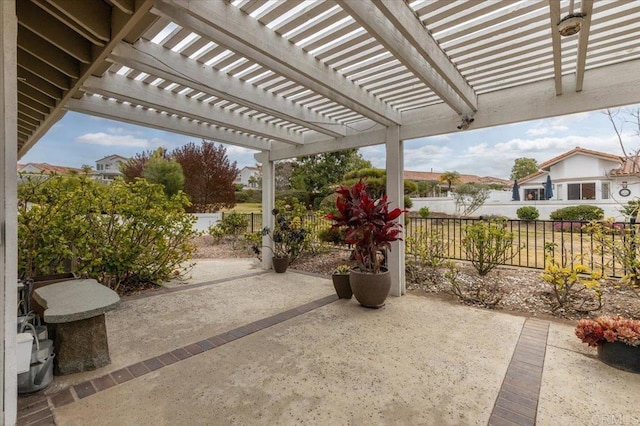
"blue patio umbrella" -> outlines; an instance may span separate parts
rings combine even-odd
[[[517,180],[517,178],[514,182],[512,190],[512,201],[520,201],[519,186]]]
[[[553,196],[552,182],[551,181],[550,175],[547,175],[547,179],[545,185],[544,192],[545,190],[545,195],[546,199],[551,199]]]

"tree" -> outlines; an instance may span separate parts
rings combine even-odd
[[[448,185],[448,191],[451,191],[452,187],[452,185],[459,183],[461,180],[460,172],[459,174],[457,171],[447,171],[443,173],[442,173],[439,179],[441,183],[447,183]]]
[[[310,193],[328,195],[332,190],[331,186],[340,182],[348,171],[358,169],[366,166],[371,167],[371,163],[363,159],[356,149],[349,149],[347,150],[320,154],[312,156],[298,157],[293,164],[293,169],[291,177],[292,181],[292,185],[294,189],[304,190]]]
[[[466,184],[462,184],[457,186],[453,194],[455,202],[456,210],[458,216],[465,217],[470,215],[483,205],[489,195],[489,190],[485,185],[470,183]]]
[[[283,191],[290,190],[292,186],[291,181],[292,174],[294,169],[293,161],[280,161],[275,164],[275,191]]]
[[[136,178],[142,178],[145,165],[154,155],[161,155],[164,159],[169,159],[167,152],[164,148],[160,148],[155,151],[150,150],[135,154],[135,155],[126,162],[121,164],[120,171],[123,175],[124,180],[129,183],[134,182]]]
[[[538,170],[538,165],[535,159],[531,158],[522,157],[514,160],[514,164],[512,168],[510,179],[515,180],[520,179],[533,173]]]
[[[630,165],[626,165],[629,173],[636,173],[640,171],[640,163],[639,159],[640,151],[640,126],[640,107],[622,109],[607,109],[604,113],[608,118],[611,123],[626,161]],[[631,132],[623,133],[625,126],[631,128]],[[633,143],[630,139],[637,139]]]
[[[143,172],[143,177],[151,183],[162,184],[165,193],[169,198],[175,195],[184,188],[185,179],[181,165],[174,160],[168,160],[160,154],[154,156],[146,162]]]
[[[183,167],[185,178],[184,191],[189,197],[192,204],[188,211],[197,213],[217,211],[221,208],[231,208],[236,204],[234,182],[239,172],[236,162],[231,163],[226,154],[226,148],[222,145],[216,146],[214,142],[203,140],[201,145],[190,143],[174,150],[171,155]]]

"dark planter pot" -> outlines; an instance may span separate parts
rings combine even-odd
[[[273,257],[272,260],[273,268],[276,273],[285,273],[288,267],[289,261],[288,257],[283,258],[279,258]]]
[[[610,366],[621,370],[636,373],[640,373],[640,347],[630,346],[622,342],[615,341],[617,342],[606,342],[597,348],[598,357],[601,361]]]
[[[349,277],[352,291],[357,301],[363,306],[370,308],[378,308],[383,307],[391,286],[391,276],[387,270],[383,270],[383,272],[376,274],[361,272],[356,270],[352,270]]]
[[[333,284],[337,294],[340,299],[351,299],[352,295],[352,290],[350,284],[350,278],[348,274],[333,274],[332,276]]]

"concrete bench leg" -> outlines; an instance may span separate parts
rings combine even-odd
[[[48,324],[53,328],[55,351],[57,355],[54,361],[54,374],[63,375],[93,370],[109,364],[110,360],[104,314],[98,316],[86,319],[65,323]]]

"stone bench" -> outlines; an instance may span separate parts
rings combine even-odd
[[[44,307],[43,319],[50,327],[56,354],[54,367],[56,375],[62,375],[97,369],[110,363],[104,313],[116,308],[120,302],[119,296],[112,290],[92,279],[78,279],[48,285],[34,290],[33,296],[38,303]]]

